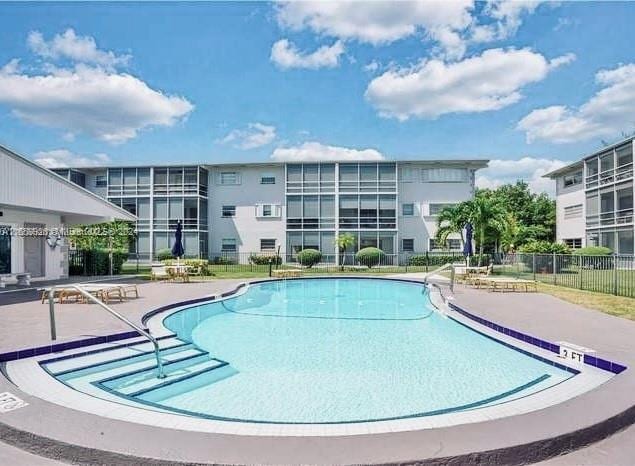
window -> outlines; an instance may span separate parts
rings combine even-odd
[[[582,247],[582,239],[580,238],[569,238],[563,240],[564,244],[568,247],[572,249],[578,249]]]
[[[400,181],[405,183],[406,182],[414,182],[418,180],[418,176],[419,172],[417,168],[405,166],[400,168]]]
[[[461,250],[461,239],[450,239],[446,240],[446,245],[439,244],[435,239],[429,239],[429,250]]]
[[[438,216],[441,211],[445,208],[452,207],[456,205],[452,203],[431,203],[429,206],[429,215],[432,216]]]
[[[564,218],[567,219],[581,218],[582,216],[582,212],[583,208],[582,204],[578,204],[576,205],[568,206],[564,208]]]
[[[256,217],[275,217],[277,218],[281,216],[281,209],[279,205],[275,204],[257,204],[256,207]]]
[[[563,177],[563,181],[564,187],[568,187],[583,183],[582,182],[582,171],[579,171],[574,173],[566,175]]]
[[[235,238],[226,238],[222,239],[221,251],[224,252],[236,252],[237,250],[237,243]]]
[[[219,184],[224,185],[236,185],[240,184],[240,177],[238,173],[236,172],[221,172],[219,175]]]
[[[102,188],[107,187],[107,176],[105,175],[96,175],[95,178],[95,182],[94,184],[96,188]]]
[[[468,168],[427,168],[422,170],[422,182],[468,182]]]
[[[276,247],[276,239],[260,239],[260,250],[263,251],[275,251]]]
[[[222,217],[226,218],[231,217],[235,217],[236,213],[236,206],[232,205],[225,205],[223,206],[222,207]]]
[[[414,252],[414,239],[402,239],[402,251],[405,252]]]
[[[9,226],[0,226],[0,273],[11,273],[11,231]]]
[[[412,203],[404,203],[406,204],[402,204],[402,216],[413,216],[414,214],[414,204]]]
[[[262,175],[261,178],[260,184],[274,184],[276,183],[276,179],[274,175],[272,175],[264,174],[266,175]]]

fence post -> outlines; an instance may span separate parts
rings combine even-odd
[[[532,266],[533,280],[536,281],[536,256],[535,252],[533,253],[532,254]]]
[[[556,264],[557,257],[555,252],[554,251],[553,256],[552,270],[553,272],[553,284],[556,285],[557,283]]]
[[[426,262],[425,260],[426,264],[426,273],[428,272],[429,268],[429,254],[427,250],[426,253]]]
[[[617,255],[612,255],[614,256],[611,256],[613,260],[613,293],[614,295],[618,295],[618,266],[617,268],[618,260],[617,261],[618,257]]]
[[[578,265],[579,269],[579,289],[582,290],[583,288],[583,269],[584,271],[583,262],[583,256],[581,255],[579,255]]]

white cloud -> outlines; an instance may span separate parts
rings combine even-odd
[[[534,110],[518,122],[517,129],[525,131],[527,142],[541,140],[557,143],[571,143],[606,136],[615,136],[621,131],[632,131],[635,125],[635,64],[626,64],[610,70],[601,70],[596,75],[596,82],[604,87],[600,90],[586,102],[577,108],[572,108],[561,105],[556,105]]]
[[[279,2],[276,13],[279,26],[297,31],[307,29],[319,34],[344,40],[354,40],[375,45],[386,44],[415,35],[431,40],[437,46],[435,52],[449,59],[461,59],[470,43],[505,39],[515,34],[522,23],[523,17],[533,13],[541,2],[534,0],[490,0],[478,13],[475,0],[449,0],[367,1],[303,1]]]
[[[365,95],[366,99],[385,117],[393,117],[403,121],[411,117],[434,118],[450,113],[460,113],[481,112],[500,109],[519,101],[522,97],[520,90],[526,85],[543,80],[551,70],[574,59],[574,55],[567,55],[548,61],[544,56],[529,49],[499,49],[488,49],[480,55],[457,62],[447,63],[437,59],[424,60],[414,67],[392,69],[375,78],[369,83]]]
[[[130,59],[130,55],[116,55],[111,51],[105,51],[98,49],[96,42],[93,37],[87,36],[77,36],[74,30],[69,28],[64,33],[55,35],[50,41],[46,41],[41,33],[37,31],[32,31],[28,36],[27,43],[30,49],[35,53],[46,59],[51,59],[55,60],[65,58],[77,62],[99,65],[104,67],[113,68],[118,65],[126,65]]]
[[[552,196],[555,194],[555,183],[549,179],[542,178],[543,175],[549,172],[560,168],[570,163],[563,160],[528,157],[524,157],[518,160],[506,160],[496,159],[490,160],[488,168],[477,171],[476,184],[479,188],[494,188],[507,183],[514,183],[518,180],[522,180],[528,183],[531,190],[538,193],[544,192]]]
[[[99,153],[91,155],[79,155],[65,149],[58,149],[54,150],[37,152],[34,156],[34,161],[39,164],[47,168],[76,167],[100,166],[109,162],[110,160],[109,156],[103,153]]]
[[[219,142],[227,144],[231,144],[235,147],[242,149],[252,149],[266,145],[272,142],[276,137],[276,127],[265,125],[261,123],[249,123],[246,129],[237,130],[239,129],[231,130],[225,137],[218,141]]]
[[[339,58],[344,52],[344,46],[342,42],[338,40],[331,46],[323,46],[311,53],[304,53],[298,50],[297,47],[286,39],[282,39],[273,44],[270,58],[277,66],[283,69],[299,68],[316,69],[325,67],[332,68],[339,65]]]
[[[480,24],[473,27],[471,39],[475,42],[484,42],[496,40],[502,40],[514,35],[522,23],[522,16],[532,14],[541,2],[534,0],[492,0],[487,3],[482,14],[494,20],[488,24]]]
[[[271,158],[277,161],[338,161],[361,160],[383,160],[385,157],[378,151],[374,149],[355,149],[343,147],[325,145],[315,141],[311,142],[306,142],[298,146],[276,148],[271,155]]]
[[[369,63],[365,65],[364,65],[363,69],[367,72],[372,73],[376,72],[380,67],[381,65],[375,60],[374,60]]]
[[[102,68],[93,68],[78,64],[73,70],[55,69],[35,75],[20,74],[15,66],[3,67],[0,71],[0,103],[11,107],[13,115],[31,124],[63,130],[67,139],[81,133],[112,143],[122,143],[137,136],[138,131],[152,126],[172,126],[193,110],[194,106],[183,97],[170,96],[151,88],[144,82],[130,74],[110,72]]]
[[[277,6],[277,19],[280,26],[295,30],[309,29],[316,33],[345,40],[355,40],[376,45],[390,43],[421,32],[427,37],[435,41],[451,56],[459,57],[466,51],[459,34],[468,28],[472,22],[471,12],[473,8],[473,0],[454,0],[452,1],[371,1],[367,2],[349,1],[326,2],[320,1],[284,2]]]

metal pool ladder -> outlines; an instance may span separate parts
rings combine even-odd
[[[167,376],[164,373],[163,364],[160,357],[160,349],[158,341],[148,332],[132,322],[122,315],[114,310],[78,285],[70,285],[69,287],[76,289],[83,296],[94,303],[97,304],[112,315],[132,328],[151,342],[153,346],[158,369],[157,378],[164,378]],[[57,288],[53,285],[50,289],[48,297],[51,327],[51,336],[54,341],[56,337],[54,309],[55,289]]]

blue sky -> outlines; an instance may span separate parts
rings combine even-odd
[[[494,163],[479,179],[480,186],[493,186],[519,177],[528,180],[537,191],[551,188],[539,175],[614,141],[635,130],[635,61],[630,44],[635,43],[635,3],[497,1],[485,3],[460,0],[455,2],[351,3],[91,3],[0,3],[0,121],[0,142],[47,165],[122,163],[151,163],[376,158],[493,158]]]

